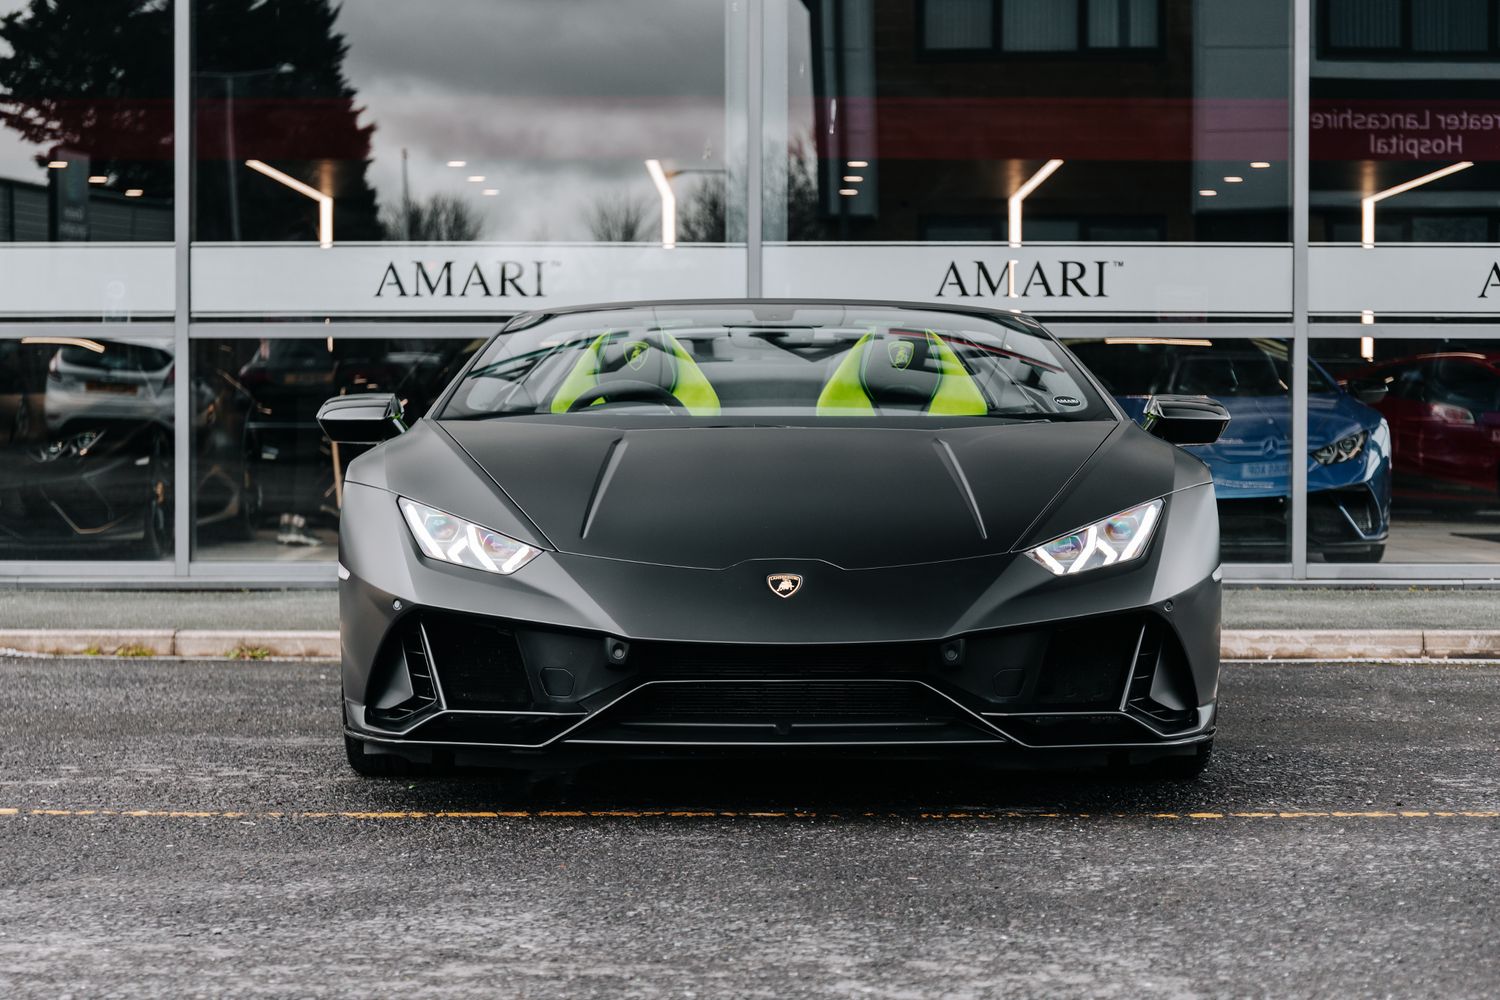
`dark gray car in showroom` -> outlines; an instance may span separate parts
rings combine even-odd
[[[728,301],[611,305],[518,315],[478,352],[421,420],[406,429],[397,396],[371,393],[329,399],[318,419],[335,442],[384,442],[348,466],[340,544],[343,722],[349,762],[360,774],[411,774],[448,766],[550,767],[613,757],[780,753],[962,758],[986,762],[1148,765],[1161,774],[1195,776],[1210,759],[1217,703],[1221,575],[1215,493],[1205,464],[1174,445],[1213,442],[1230,418],[1206,397],[1154,396],[1139,427],[1064,347],[1033,319],[1009,312],[887,303]]]

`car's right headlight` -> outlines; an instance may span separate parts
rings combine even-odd
[[[1121,512],[1028,550],[1026,555],[1056,576],[1075,574],[1134,560],[1144,554],[1161,514],[1163,501],[1159,499]]]
[[[398,498],[398,504],[415,540],[427,556],[441,561],[502,575],[511,575],[542,553],[540,549],[445,512],[405,498]]]

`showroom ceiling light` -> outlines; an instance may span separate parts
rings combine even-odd
[[[69,165],[67,161],[61,160],[52,160],[47,165],[48,169],[52,169],[56,170],[61,169],[66,169]]]
[[[864,177],[861,175],[846,175],[841,178],[846,183],[858,183],[863,181]]]
[[[852,169],[859,169],[868,167],[868,161],[864,160],[847,160],[847,166]]]
[[[92,175],[88,177],[88,183],[98,185],[102,185],[107,183],[109,179],[107,175]]]
[[[1199,189],[1198,194],[1203,197],[1214,197],[1218,195],[1218,191],[1214,189]]]
[[[144,193],[143,189],[137,188],[131,188],[124,191],[125,197],[134,198],[142,197]]]
[[[676,199],[669,178],[660,161],[656,159],[647,159],[645,166],[661,199],[661,242],[664,249],[676,248]]]
[[[1469,168],[1475,165],[1470,161],[1461,161],[1457,163],[1365,197],[1361,199],[1361,243],[1366,248],[1373,248],[1375,241],[1375,205],[1381,201]]]
[[[1241,183],[1245,180],[1242,176],[1234,175],[1228,175],[1223,178],[1225,183],[1236,184]]]
[[[20,343],[24,345],[36,345],[69,346],[85,349],[97,354],[102,354],[106,352],[106,347],[97,341],[85,338],[53,336],[34,336],[21,338]]]
[[[467,160],[449,160],[446,165],[451,168],[461,168],[467,166]]]
[[[471,175],[467,177],[468,182],[473,183],[483,183],[486,179],[486,175]]]
[[[843,188],[838,191],[839,195],[846,197],[851,197],[859,195],[859,190],[854,188]]]
[[[1253,169],[1270,169],[1271,163],[1267,161],[1253,161],[1248,165]]]
[[[333,244],[334,198],[279,170],[257,159],[245,160],[246,166],[317,202],[319,207],[318,241],[321,248],[330,248]]]
[[[1064,161],[1060,159],[1050,159],[1008,198],[1008,228],[1009,246],[1020,247],[1023,239],[1022,232],[1023,203],[1029,195],[1063,165]]]

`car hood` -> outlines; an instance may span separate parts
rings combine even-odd
[[[667,565],[720,569],[753,559],[821,560],[847,569],[899,566],[1005,553],[1022,541],[1122,425],[1111,422],[1011,424],[963,428],[686,427],[624,429],[507,417],[489,421],[444,421],[441,427],[559,551],[582,555]],[[1104,515],[1143,496],[1101,500]]]

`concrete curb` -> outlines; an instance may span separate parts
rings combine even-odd
[[[269,657],[335,660],[341,655],[338,631],[74,629],[0,629],[0,650],[61,655],[166,656],[207,659],[221,658],[251,660]],[[1234,660],[1500,658],[1500,630],[1286,630],[1248,629],[1222,631],[1221,657]]]
[[[0,650],[59,655],[168,656],[211,659],[218,658],[251,660],[278,657],[336,660],[340,653],[338,631],[69,629],[0,629]]]

